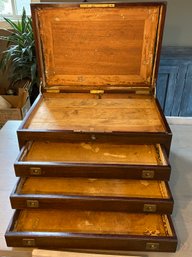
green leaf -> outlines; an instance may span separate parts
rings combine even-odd
[[[19,31],[19,28],[17,24],[15,24],[17,23],[12,21],[8,18],[4,17],[4,19],[15,31]]]
[[[11,26],[12,30],[5,30],[10,34],[7,36],[0,36],[0,40],[3,40],[7,42],[7,49],[1,54],[0,63],[0,69],[4,71],[10,69],[12,71],[9,78],[11,83],[13,83],[24,78],[29,78],[32,82],[32,84],[39,81],[36,64],[35,45],[32,28],[32,19],[26,15],[25,9],[24,8],[22,13],[21,20],[17,22],[15,22],[8,18],[4,18],[7,23]]]

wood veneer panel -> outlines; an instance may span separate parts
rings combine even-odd
[[[26,194],[34,194],[38,196],[38,194],[58,195],[62,195],[97,196],[120,197],[150,198],[169,199],[170,197],[169,193],[167,190],[165,182],[161,181],[134,180],[102,179],[63,178],[35,178],[31,177],[24,180],[21,184],[19,188],[17,188],[16,193],[21,195]]]
[[[48,162],[83,163],[92,163],[121,164],[125,164],[129,165],[133,164],[144,165],[168,165],[166,160],[161,153],[159,146],[153,145],[130,145],[116,144],[104,143],[90,142],[72,143],[44,141],[33,141],[27,148],[20,160],[20,161],[25,162]]]
[[[44,97],[42,102],[37,109],[33,113],[29,124],[26,124],[25,128],[36,130],[70,130],[80,132],[111,132],[115,131],[126,132],[165,132],[166,130],[163,122],[157,109],[156,104],[153,98],[147,95],[145,98],[114,99],[66,99],[62,97]]]
[[[112,8],[79,8],[79,6],[59,6],[48,6],[51,8],[41,9],[34,9],[35,14],[34,17],[36,23],[40,24],[37,29],[37,38],[41,43],[40,50],[44,57],[44,67],[46,82],[48,86],[71,86],[78,85],[81,89],[82,85],[91,86],[118,87],[122,85],[126,87],[130,85],[134,87],[140,86],[149,87],[151,82],[154,61],[156,54],[156,42],[159,18],[161,14],[160,9],[161,5],[137,6],[125,4],[123,9],[117,5]]]
[[[14,226],[13,231],[18,232],[30,231],[33,232],[37,231],[42,232],[64,232],[83,233],[106,234],[115,234],[138,235],[149,235],[153,237],[160,236],[164,236],[168,237],[173,235],[170,227],[167,220],[166,215],[160,215],[152,214],[154,215],[142,214],[131,214],[123,212],[97,212],[89,211],[67,210],[24,210],[20,212],[20,213]]]

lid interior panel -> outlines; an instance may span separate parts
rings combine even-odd
[[[21,180],[17,188],[16,193],[23,195],[28,194],[33,195],[63,195],[90,196],[113,197],[122,197],[149,198],[166,199],[170,199],[170,195],[165,182],[163,181],[132,180],[114,179],[99,179],[69,178],[41,178],[29,177],[29,178]]]
[[[170,226],[168,219],[166,215],[146,214],[131,214],[124,212],[103,212],[68,210],[22,210],[19,215],[12,231],[19,232],[49,232],[72,233],[81,233],[85,234],[89,233],[93,234],[124,235],[131,235],[150,236],[155,237],[160,236],[165,237],[169,237],[174,236]]]
[[[164,166],[168,165],[162,149],[160,145],[133,145],[105,143],[94,142],[75,142],[67,143],[69,142],[35,141],[30,141],[26,147],[19,161],[24,162],[60,162],[60,164],[65,163],[82,163],[105,164],[113,164],[136,165],[147,165]]]
[[[34,7],[36,23],[36,36],[39,43],[41,55],[39,57],[43,59],[42,70],[47,87],[59,86],[64,88],[76,86],[96,87],[109,88],[112,86],[119,87],[124,87],[131,86],[136,87],[140,86],[145,87],[150,87],[152,82],[154,64],[156,60],[156,56],[158,44],[156,44],[158,36],[159,21],[161,14],[161,5],[134,5],[124,4],[123,8],[117,4],[113,4],[108,7],[102,8],[101,4],[95,8],[82,8],[78,6],[53,6],[37,8]]]

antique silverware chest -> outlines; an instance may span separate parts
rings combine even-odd
[[[156,84],[166,7],[166,3],[119,3],[102,3],[32,4],[32,15],[41,84],[41,93],[18,130],[18,139],[21,151],[14,165],[16,175],[20,178],[10,197],[12,208],[17,209],[5,235],[8,246],[18,247],[69,248],[138,251],[160,251],[175,252],[177,245],[177,240],[170,215],[173,209],[173,200],[168,183],[171,168],[168,160],[172,134],[155,95]]]

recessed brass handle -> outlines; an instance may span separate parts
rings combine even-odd
[[[146,250],[152,250],[150,251],[159,250],[159,243],[146,243]]]
[[[30,208],[38,208],[39,206],[39,201],[37,200],[27,200],[26,204],[27,202],[27,207]]]
[[[39,167],[30,167],[30,174],[33,175],[37,176],[41,175],[41,168]]]
[[[155,213],[157,209],[157,208],[156,204],[144,204],[144,206],[143,211],[146,212]]]
[[[91,135],[91,139],[94,140],[96,140],[96,136],[95,135]]]
[[[143,170],[142,173],[142,178],[145,179],[154,178],[154,170]]]
[[[23,246],[25,246],[31,247],[35,246],[35,239],[24,239],[22,240]]]

